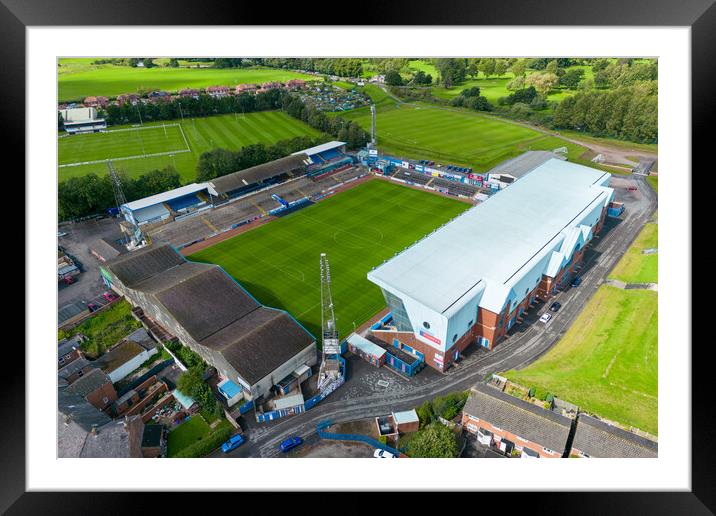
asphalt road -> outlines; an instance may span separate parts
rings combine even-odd
[[[449,392],[468,389],[473,385],[485,380],[491,373],[525,367],[550,349],[565,332],[649,219],[657,207],[657,198],[642,176],[614,178],[615,200],[625,202],[625,212],[618,222],[608,218],[603,231],[589,245],[581,272],[582,284],[575,288],[569,287],[555,296],[563,306],[546,325],[536,321],[552,302],[539,304],[531,310],[523,323],[512,328],[511,334],[490,352],[475,348],[454,367],[443,374],[429,374],[428,367],[411,380],[399,380],[409,383],[410,387],[383,392],[365,393],[352,397],[343,397],[340,391],[349,392],[352,383],[361,381],[360,375],[349,376],[345,385],[311,410],[301,414],[265,424],[259,424],[251,420],[252,412],[242,422],[248,442],[232,453],[224,454],[219,450],[212,453],[211,457],[279,457],[278,444],[289,436],[298,435],[305,439],[312,438],[318,423],[327,419],[338,422],[367,418],[416,407],[424,401]],[[637,185],[638,191],[627,190],[630,184]]]

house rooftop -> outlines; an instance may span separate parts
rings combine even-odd
[[[463,410],[464,413],[473,416],[516,435],[557,452],[563,453],[566,447],[567,441],[571,428],[572,420],[564,416],[539,407],[533,404],[505,393],[495,388],[482,384],[477,384],[472,389]]]
[[[658,443],[633,433],[627,431],[585,414],[579,414],[572,447],[592,457],[599,458],[656,458],[658,454]]]
[[[112,383],[108,375],[102,369],[92,369],[67,387],[66,390],[69,393],[78,395],[84,398],[104,385],[108,383]]]

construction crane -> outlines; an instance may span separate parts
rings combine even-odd
[[[319,372],[318,385],[319,390],[322,391],[340,378],[340,371],[337,358],[340,354],[340,343],[337,329],[335,319],[334,307],[332,299],[330,284],[331,280],[330,269],[327,257],[325,253],[321,253],[320,260],[321,302],[322,334],[322,359]]]
[[[120,178],[110,159],[107,164],[117,207],[119,213],[122,213],[121,206],[127,203],[122,187]],[[133,248],[141,245],[145,240],[141,230],[137,224],[133,222],[130,222],[132,229],[132,237],[131,242],[127,242],[128,246]]]

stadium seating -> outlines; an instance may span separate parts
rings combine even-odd
[[[167,203],[171,208],[174,212],[178,212],[189,207],[196,205],[201,204],[202,201],[194,194],[190,194],[185,196],[174,199],[167,201]]]

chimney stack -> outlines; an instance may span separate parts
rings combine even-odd
[[[90,433],[94,436],[96,436],[98,434],[97,429],[97,425],[95,424],[93,424]]]

